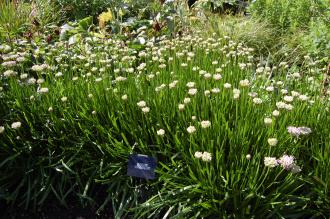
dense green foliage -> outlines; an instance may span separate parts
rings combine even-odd
[[[316,18],[320,18],[329,23],[329,8],[330,0],[301,0],[297,1],[283,0],[278,1],[274,0],[257,0],[252,3],[250,7],[250,11],[254,16],[263,18],[270,22],[273,26],[281,29],[284,31],[293,31],[297,28],[308,28],[310,21]]]
[[[28,20],[29,12],[27,5],[23,4],[22,4],[18,7],[15,6],[14,2],[7,0],[0,2],[0,38],[1,40],[6,38],[10,39],[23,32],[27,28],[26,25]]]
[[[97,206],[99,215],[110,205],[116,218],[327,218],[330,213],[330,132],[329,63],[330,35],[326,0],[318,1],[256,0],[248,10],[252,17],[236,15],[212,15],[206,6],[237,1],[201,1],[190,10],[184,2],[142,1],[86,1],[58,0],[54,1],[36,0],[29,4],[22,1],[1,3],[0,34],[0,201],[12,206],[35,210],[50,200],[57,199],[59,204],[69,206],[71,200],[79,200],[82,206]],[[145,154],[157,158],[156,180],[148,180],[126,176],[128,156],[133,153]],[[103,17],[98,14],[106,11]]]
[[[253,17],[264,21],[279,33],[275,37],[279,37],[280,34],[284,40],[280,45],[280,47],[287,46],[289,51],[296,50],[301,50],[300,54],[308,53],[320,56],[328,56],[330,53],[330,37],[329,33],[330,27],[330,8],[329,10],[330,0],[301,0],[297,1],[283,0],[278,1],[270,0],[257,0],[250,4],[249,10],[253,16]],[[279,49],[277,46],[274,51]]]
[[[260,63],[257,68],[250,49],[227,39],[212,38],[205,40],[196,36],[171,41],[165,40],[156,45],[151,42],[137,50],[122,45],[121,40],[82,39],[67,49],[63,42],[52,45],[39,44],[39,50],[32,52],[37,63],[31,63],[31,55],[24,53],[24,48],[29,48],[28,44],[16,47],[25,61],[9,68],[19,72],[17,76],[10,70],[2,69],[2,122],[4,129],[2,134],[1,167],[1,187],[10,193],[3,194],[5,198],[28,206],[46,201],[49,194],[54,194],[63,205],[67,196],[75,194],[84,199],[97,201],[91,188],[100,183],[108,185],[109,197],[117,207],[123,196],[136,208],[135,215],[153,214],[157,217],[168,211],[171,216],[219,215],[271,217],[275,215],[297,214],[322,215],[329,211],[328,195],[329,177],[327,170],[330,160],[325,152],[329,150],[328,99],[320,99],[319,92],[324,63],[306,58],[306,63],[300,70],[293,67],[289,69],[283,63],[276,68],[270,68]],[[160,179],[139,185],[125,175],[127,158],[130,153],[141,153],[155,156],[159,162],[157,172]],[[294,155],[303,172],[293,174],[281,167],[271,169],[263,164],[266,156],[280,157],[284,154]],[[289,125],[311,127],[314,133],[304,138],[290,137],[286,130]],[[206,151],[212,153],[212,160],[208,163],[193,157],[196,151]],[[141,202],[141,185],[148,188],[147,201],[141,206],[135,204]],[[295,96],[294,102],[288,101],[283,110],[278,104],[286,98],[286,91]],[[279,142],[276,146],[268,146],[267,139],[276,137]],[[280,117],[272,116],[272,110],[280,109]],[[202,120],[210,122],[210,128],[202,128]],[[271,118],[271,125],[264,124],[264,118]],[[189,126],[193,126],[198,130],[190,134]],[[11,60],[15,53],[9,53],[6,59]],[[15,128],[15,121],[21,122],[21,127]],[[160,128],[165,131],[164,137],[159,135]],[[317,210],[311,210],[314,205],[318,205]],[[37,85],[32,78],[39,79]]]
[[[63,14],[69,19],[80,19],[84,18],[88,16],[92,16],[95,18],[101,13],[109,8],[113,10],[116,14],[120,14],[126,17],[126,18],[138,16],[145,18],[150,16],[150,14],[153,8],[159,1],[153,0],[152,1],[148,0],[142,0],[138,1],[130,0],[123,1],[117,0],[85,0],[81,1],[73,0],[54,0],[56,5],[60,6],[65,13]]]

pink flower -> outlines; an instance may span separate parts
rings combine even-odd
[[[299,137],[301,135],[307,135],[311,133],[312,132],[310,128],[306,127],[296,127],[290,126],[288,127],[287,128],[288,132],[292,135],[296,137]]]
[[[289,126],[287,129],[290,134],[296,137],[299,137],[300,133],[300,129],[297,127]]]
[[[279,158],[277,162],[281,165],[284,169],[289,170],[295,165],[295,160],[294,156],[284,155],[280,158]]]

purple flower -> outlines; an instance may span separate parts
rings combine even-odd
[[[301,171],[301,169],[295,162],[295,157],[293,156],[284,154],[283,156],[278,159],[275,157],[264,157],[264,164],[266,167],[273,168],[280,165],[280,166],[286,170],[290,171],[293,173],[297,173]]]
[[[301,135],[307,135],[311,133],[312,132],[310,128],[306,127],[298,127],[290,126],[288,127],[287,128],[288,132],[292,135],[296,137],[299,137]]]
[[[292,135],[296,137],[299,137],[300,133],[300,129],[297,127],[290,126],[288,127],[287,128],[288,132]]]
[[[295,163],[295,159],[294,156],[284,155],[282,157],[277,160],[277,161],[284,169],[289,170],[292,168]]]

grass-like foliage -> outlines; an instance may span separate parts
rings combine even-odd
[[[27,27],[26,25],[29,19],[29,15],[30,11],[29,6],[28,4],[25,4],[21,1],[14,2],[9,0],[2,0],[4,1],[0,1],[0,40],[3,41],[6,39],[10,39],[25,31]]]
[[[65,41],[48,44],[44,41],[34,42],[20,41],[11,46],[1,45],[2,61],[0,74],[0,198],[27,208],[41,205],[51,197],[56,197],[63,206],[71,196],[79,197],[82,204],[98,204],[100,213],[105,206],[112,204],[114,215],[121,219],[130,212],[137,218],[196,218],[213,216],[227,218],[269,218],[313,216],[326,217],[330,210],[329,191],[330,173],[329,99],[327,89],[322,83],[327,72],[326,64],[319,59],[306,56],[302,66],[291,66],[284,62],[271,65],[254,57],[254,50],[232,40],[228,37],[213,37],[207,38],[196,33],[169,40],[165,38],[147,40],[144,45],[133,46],[129,40],[84,37],[80,41],[69,44]],[[157,179],[152,181],[139,180],[126,176],[127,159],[130,153],[140,153],[153,156],[158,160]],[[99,196],[100,188],[106,191],[105,195]]]
[[[269,22],[275,27],[283,31],[293,31],[299,28],[308,28],[309,22],[316,18],[321,18],[328,22],[330,18],[329,15],[329,8],[330,0],[300,0],[296,1],[284,0],[257,0],[252,2],[249,9],[253,16],[265,19]]]

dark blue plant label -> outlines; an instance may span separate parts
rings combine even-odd
[[[141,178],[148,179],[153,179],[155,178],[155,174],[156,162],[155,158],[140,154],[133,154],[129,156],[128,165],[127,175]]]

